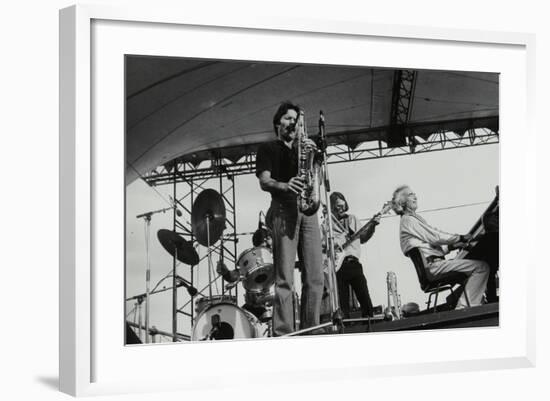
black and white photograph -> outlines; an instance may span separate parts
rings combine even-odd
[[[332,335],[365,335],[383,332],[499,327],[499,74],[494,72],[416,69],[150,56],[127,54],[125,58],[125,267],[125,345]]]
[[[2,333],[3,400],[51,400],[96,396],[105,401],[218,400],[423,400],[434,396],[448,400],[545,400],[550,367],[547,285],[550,279],[546,253],[550,215],[547,211],[550,136],[545,123],[550,86],[544,75],[550,68],[550,26],[544,2],[465,1],[451,4],[433,0],[379,2],[318,0],[263,2],[248,0],[195,2],[135,0],[51,1],[6,2],[2,25],[3,172]]]

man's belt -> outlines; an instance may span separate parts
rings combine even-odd
[[[434,255],[426,257],[426,259],[428,263],[432,263],[436,261],[445,260],[445,258],[441,256],[437,256]]]

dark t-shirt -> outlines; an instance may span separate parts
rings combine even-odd
[[[296,176],[298,167],[296,150],[289,148],[281,141],[277,140],[272,142],[262,144],[258,150],[256,158],[256,176],[258,177],[262,172],[267,171],[271,172],[271,177],[277,181],[287,183],[291,178]],[[291,192],[286,193],[272,193],[272,199],[281,202],[294,202],[297,196]]]

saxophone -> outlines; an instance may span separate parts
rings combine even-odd
[[[304,177],[304,188],[298,198],[299,208],[301,212],[307,216],[310,216],[316,213],[320,205],[320,164],[316,158],[316,148],[305,142],[308,138],[305,125],[304,112],[300,111],[296,125],[297,142],[298,164],[298,176]]]
[[[401,300],[397,290],[397,277],[395,272],[389,271],[387,274],[387,289],[388,305],[386,309],[385,314],[393,319],[401,319]]]

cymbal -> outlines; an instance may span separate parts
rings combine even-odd
[[[199,261],[199,257],[192,243],[192,242],[186,240],[180,235],[170,230],[162,229],[157,232],[157,236],[161,244],[172,256],[176,256],[179,261],[192,266],[197,265]]]
[[[212,189],[206,189],[199,194],[193,204],[191,216],[192,229],[198,243],[204,246],[214,245],[221,236],[225,228],[225,224],[226,212],[224,203],[220,194],[216,191]]]

